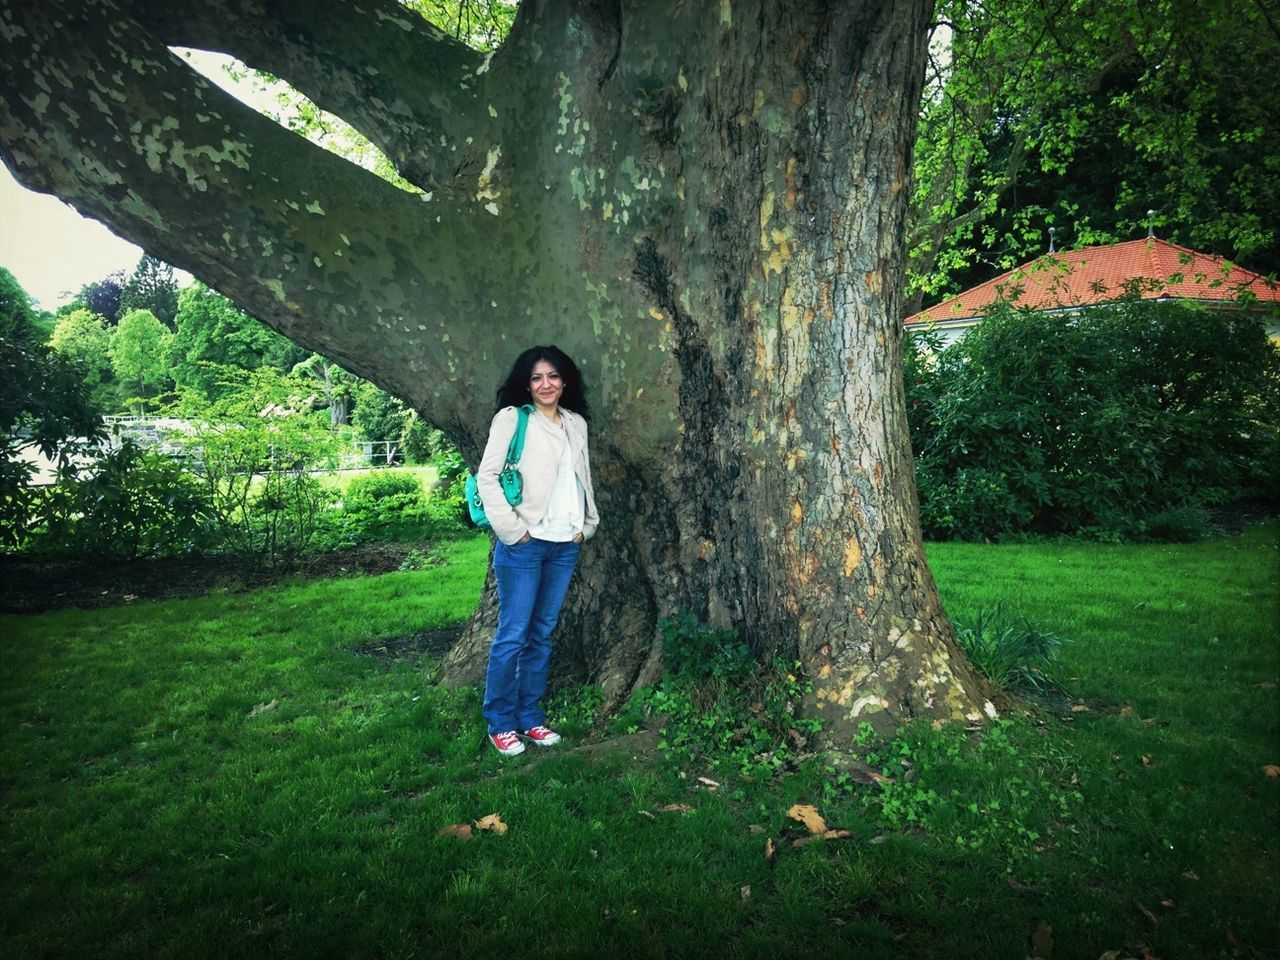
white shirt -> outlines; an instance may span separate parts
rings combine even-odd
[[[548,504],[546,512],[540,521],[529,526],[529,535],[537,539],[554,542],[568,542],[583,531],[585,510],[585,492],[573,468],[572,450],[564,427],[553,424],[544,417],[535,413],[530,419],[543,421],[540,425],[559,435],[561,442],[561,456],[554,486]]]

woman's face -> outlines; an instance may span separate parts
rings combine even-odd
[[[539,360],[533,366],[529,385],[531,394],[536,404],[541,407],[553,408],[557,405],[564,388],[563,382],[559,373],[552,364],[545,360]]]

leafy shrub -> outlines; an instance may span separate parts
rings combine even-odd
[[[770,775],[790,762],[819,728],[820,721],[797,715],[807,688],[782,661],[760,666],[734,631],[720,631],[701,623],[690,614],[683,613],[660,624],[664,638],[664,659],[669,671],[659,686],[637,692],[638,709],[646,716],[661,717],[660,747],[682,760],[702,756],[715,766],[725,766],[749,775]]]
[[[366,509],[383,501],[392,501],[398,506],[410,506],[422,501],[422,490],[418,478],[412,474],[389,470],[374,470],[357,476],[351,480],[344,495],[344,503],[349,510]]]
[[[690,612],[683,612],[660,623],[664,640],[663,655],[664,665],[674,677],[698,682],[739,683],[755,672],[756,665],[747,644],[740,640],[736,630],[718,630],[699,621]]]
[[[1212,528],[1209,511],[1198,503],[1183,506],[1168,508],[1145,518],[1134,538],[1160,542],[1193,542],[1205,539],[1210,535]]]
[[[990,539],[1015,533],[1092,535],[1104,539],[1143,535],[1144,522],[1172,509],[1228,503],[1280,485],[1280,355],[1268,341],[1258,316],[1178,304],[1133,301],[1092,308],[1067,317],[998,305],[964,337],[943,349],[935,335],[908,336],[904,360],[910,428],[916,457],[923,527],[930,538]],[[1170,533],[1175,528],[1163,519],[1155,525]]]
[[[204,365],[217,374],[217,399],[210,401],[194,389],[182,388],[173,413],[192,424],[191,433],[174,438],[184,449],[201,477],[221,539],[221,547],[256,563],[289,562],[311,549],[322,520],[326,495],[316,476],[336,465],[337,438],[302,398],[309,396],[309,385],[298,376],[287,376],[267,367],[251,371]]]
[[[1039,630],[1024,617],[1011,617],[1006,615],[1001,605],[997,604],[992,610],[979,612],[971,623],[955,623],[957,641],[971,662],[996,685],[1006,689],[1043,693],[1061,686],[1045,672],[1051,667],[1064,640],[1056,635]]]
[[[145,451],[127,438],[117,450],[107,453],[53,486],[44,497],[42,515],[43,532],[34,545],[42,552],[80,557],[132,559],[185,554],[213,545],[213,518],[207,492],[196,476],[171,457]]]
[[[0,547],[19,550],[28,545],[34,527],[39,523],[40,494],[32,485],[34,468],[19,452],[27,444],[54,460],[62,476],[72,476],[70,456],[81,452],[81,443],[92,443],[102,436],[99,414],[92,404],[84,381],[71,363],[37,342],[24,317],[14,316],[24,304],[26,295],[2,266],[0,271],[0,320],[14,337],[0,340]]]

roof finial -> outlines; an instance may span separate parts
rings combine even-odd
[[[1147,212],[1148,222],[1148,238],[1150,239],[1154,238],[1154,218],[1157,212],[1153,209],[1149,209]]]
[[[1049,238],[1049,254],[1053,254],[1056,252],[1055,245],[1055,235],[1056,231],[1055,227],[1051,226],[1048,228]]]

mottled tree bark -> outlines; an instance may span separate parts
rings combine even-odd
[[[580,361],[590,388],[593,461],[602,525],[585,553],[558,635],[558,665],[603,683],[612,702],[660,671],[659,619],[684,607],[715,625],[737,627],[761,655],[797,655],[815,684],[811,705],[838,744],[864,719],[887,729],[912,716],[973,720],[990,711],[986,690],[957,651],[922,552],[898,356],[903,226],[928,0],[722,0],[718,3],[525,1],[510,38],[490,59],[458,46],[390,0],[363,0],[338,9],[314,0],[289,3],[53,0],[37,5],[2,0],[0,52],[13,67],[0,82],[0,152],[23,183],[55,194],[225,293],[284,334],[406,398],[476,460],[487,429],[495,386],[516,353],[529,344],[555,342]],[[363,130],[424,193],[403,192],[277,128],[194,75],[165,45],[193,45],[230,53],[279,75]],[[490,593],[444,667],[447,680],[474,681],[482,671],[494,601]]]

